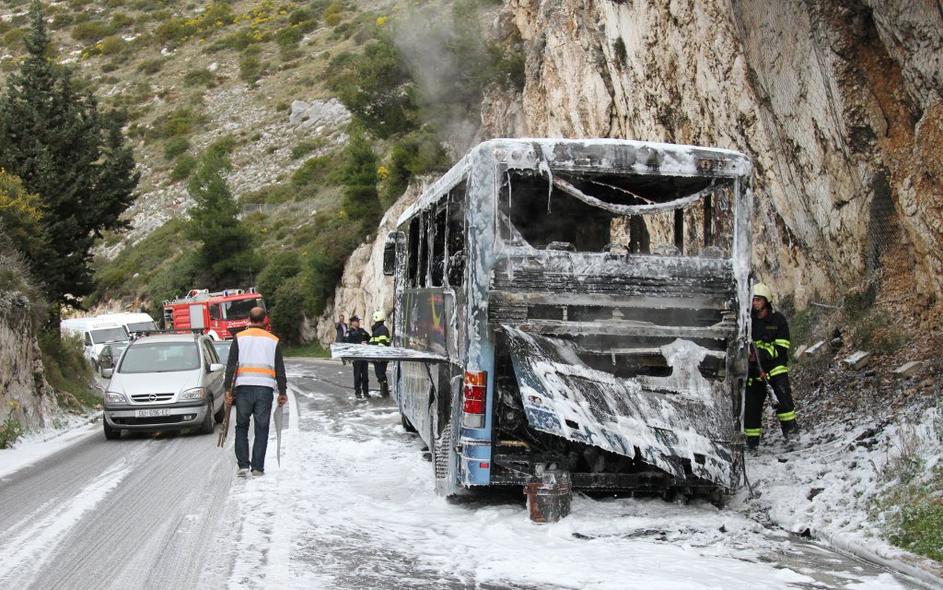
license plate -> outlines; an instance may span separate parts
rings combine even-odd
[[[169,409],[164,408],[162,409],[147,409],[135,410],[135,417],[139,418],[150,417],[156,417],[169,416],[170,414]]]

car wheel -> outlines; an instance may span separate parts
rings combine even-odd
[[[108,440],[116,440],[120,439],[121,435],[121,430],[110,427],[106,419],[103,416],[103,427],[105,438]]]
[[[214,415],[214,419],[217,424],[222,423],[225,417],[226,405],[225,400],[220,408]]]
[[[200,431],[201,434],[213,434],[215,427],[213,412],[213,401],[210,397],[206,410],[203,421],[201,424]]]

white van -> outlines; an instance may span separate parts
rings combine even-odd
[[[97,369],[99,355],[106,344],[114,342],[125,342],[130,340],[128,330],[118,322],[87,317],[85,318],[74,318],[63,320],[60,325],[60,329],[63,333],[79,335],[83,339],[84,345],[84,355]]]
[[[156,331],[158,329],[156,324],[149,314],[141,312],[122,312],[120,313],[110,313],[97,316],[97,319],[107,321],[114,322],[124,326],[128,333],[133,336],[135,333]]]

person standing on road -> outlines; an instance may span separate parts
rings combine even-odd
[[[229,352],[225,378],[226,404],[236,404],[237,416],[235,431],[235,453],[238,466],[237,476],[246,477],[250,469],[253,476],[263,476],[274,390],[278,391],[277,403],[280,407],[287,403],[287,382],[281,344],[278,338],[263,328],[267,313],[262,307],[255,307],[250,310],[248,328],[236,334]],[[248,433],[250,418],[254,421],[254,439],[251,458],[249,454]]]
[[[354,391],[357,399],[367,399],[369,395],[368,362],[355,360],[353,362]],[[360,318],[355,315],[350,318],[350,326],[345,341],[346,343],[357,344],[363,344],[369,342],[371,338],[370,334],[364,329],[360,327]]]
[[[374,323],[371,329],[372,335],[369,343],[373,345],[391,346],[391,339],[389,330],[385,325],[386,315],[381,309],[374,313],[373,318]],[[374,361],[375,374],[379,382],[380,387],[381,397],[389,397],[389,389],[386,370],[387,370],[387,362]]]
[[[784,316],[772,308],[772,291],[765,284],[757,283],[753,289],[751,320],[752,342],[744,412],[744,432],[748,449],[757,450],[762,434],[762,415],[767,395],[766,382],[771,385],[777,399],[773,402],[784,438],[789,441],[795,433],[797,425],[795,407],[792,397],[788,373],[788,360],[790,345],[788,323]]]
[[[346,341],[346,337],[348,332],[348,326],[345,320],[345,316],[341,314],[338,321],[335,326],[336,329],[335,342],[342,343]]]

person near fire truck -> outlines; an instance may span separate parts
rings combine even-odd
[[[372,337],[368,342],[373,345],[390,346],[392,342],[389,329],[385,326],[386,315],[382,310],[378,310],[373,315]],[[389,387],[387,377],[387,362],[374,361],[375,374],[379,382],[380,387],[381,397],[389,397]]]
[[[753,289],[751,320],[752,341],[744,413],[744,433],[748,450],[757,450],[762,434],[762,416],[766,398],[770,397],[784,437],[788,441],[795,435],[797,426],[795,407],[792,396],[788,373],[788,360],[790,345],[788,323],[784,316],[772,308],[773,298],[771,289],[763,283],[757,283]]]
[[[355,395],[357,399],[365,399],[369,398],[368,361],[353,360],[352,364],[353,368],[354,388]],[[353,315],[350,319],[349,328],[345,340],[346,343],[357,344],[363,344],[370,341],[372,335],[360,326],[360,319],[357,315]]]

